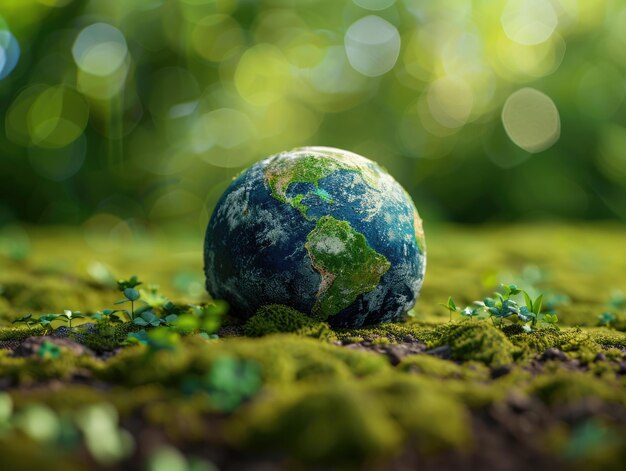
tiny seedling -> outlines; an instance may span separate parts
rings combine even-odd
[[[36,320],[45,331],[47,335],[47,333],[51,326],[51,323],[59,318],[61,316],[58,314],[46,314],[41,316]]]
[[[558,318],[556,314],[552,313],[542,313],[543,301],[543,295],[539,295],[534,301],[526,291],[513,284],[503,284],[500,291],[494,293],[494,297],[486,297],[481,301],[473,301],[473,305],[460,310],[460,314],[465,317],[472,318],[479,317],[484,311],[496,326],[496,319],[500,319],[498,325],[502,328],[504,319],[512,317],[514,322],[519,321],[523,323],[523,327],[525,331],[529,332],[536,328],[539,323],[546,325],[554,325],[558,323]],[[447,304],[442,304],[450,313],[459,310],[450,296]],[[513,297],[518,295],[523,294],[526,306],[520,306]]]
[[[610,328],[612,327],[617,319],[616,315],[611,312],[605,312],[598,316],[598,317],[600,325]]]
[[[52,342],[46,340],[42,344],[37,351],[37,354],[40,358],[45,359],[55,360],[59,358],[61,353],[60,348]]]
[[[136,344],[146,345],[149,349],[149,352],[155,352],[161,350],[173,350],[180,344],[180,335],[176,332],[166,327],[158,327],[147,332],[144,330],[137,332],[129,333],[127,336],[126,343],[131,345]]]
[[[451,296],[450,296],[446,304],[441,303],[440,305],[447,309],[449,311],[450,319],[449,317],[450,323],[452,320],[452,313],[457,311],[458,309],[456,305]]]
[[[142,313],[138,317],[134,318],[133,323],[140,326],[148,326],[157,327],[161,325],[161,320],[151,311],[146,311]]]
[[[134,322],[135,316],[135,310],[134,305],[136,301],[140,299],[140,293],[136,289],[130,287],[123,289],[123,294],[125,298],[113,303],[117,305],[122,304],[129,302],[131,303],[130,320]]]
[[[123,312],[129,315],[126,310],[121,310],[105,309],[98,312],[93,315],[92,318],[99,322],[105,322],[118,323],[123,321],[118,317],[116,313]]]
[[[472,319],[479,316],[481,312],[481,310],[479,306],[468,306],[463,309],[460,312],[461,315]]]
[[[85,316],[78,311],[64,310],[64,313],[60,315],[59,320],[63,321],[68,323],[68,326],[71,331],[72,328],[72,320],[75,319],[81,318],[85,318]]]
[[[25,315],[20,317],[12,321],[13,324],[23,324],[27,326],[28,330],[32,330],[32,326],[38,322],[36,320],[32,318],[32,314],[27,314]]]
[[[183,378],[180,388],[187,394],[193,394],[197,392],[203,392],[208,394],[213,407],[221,411],[230,412],[234,410],[246,400],[256,394],[262,386],[262,375],[261,367],[257,362],[224,355],[216,358],[208,372],[202,376],[194,375],[189,375]]]
[[[142,284],[143,283],[139,280],[137,275],[132,275],[129,279],[125,280],[118,280],[117,283],[118,290],[121,292],[129,288],[133,288],[133,289]]]

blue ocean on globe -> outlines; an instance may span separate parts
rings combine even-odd
[[[207,290],[213,298],[227,300],[232,314],[244,318],[251,317],[259,307],[270,304],[285,304],[335,327],[355,327],[370,324],[398,321],[415,304],[424,279],[426,259],[422,222],[410,196],[389,174],[375,163],[357,154],[335,148],[309,147],[281,153],[254,164],[236,177],[218,201],[207,228],[205,240],[205,269]]]

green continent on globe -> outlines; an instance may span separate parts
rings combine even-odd
[[[306,194],[298,194],[292,197],[287,197],[287,190],[292,183],[311,183],[315,185],[315,189],[312,193],[328,203],[334,203],[327,192],[318,186],[320,180],[340,170],[350,171],[358,173],[366,184],[372,188],[378,190],[378,176],[369,166],[365,160],[356,154],[352,155],[337,154],[330,157],[308,151],[305,155],[298,158],[288,159],[274,159],[269,163],[264,171],[264,177],[271,190],[271,195],[282,203],[288,204],[297,209],[308,220],[312,219],[306,214],[309,207],[302,203]]]
[[[321,275],[322,279],[312,311],[315,316],[321,319],[326,319],[352,304],[360,294],[373,290],[379,283],[380,279],[389,269],[391,265],[387,258],[368,246],[365,236],[356,230],[346,221],[338,220],[331,216],[327,215],[318,219],[315,227],[307,236],[305,247],[314,267]]]

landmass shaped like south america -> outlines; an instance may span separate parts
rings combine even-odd
[[[235,316],[248,317],[263,305],[275,303],[288,305],[335,326],[354,326],[399,320],[415,303],[423,281],[426,263],[424,238],[421,221],[409,195],[390,175],[376,164],[357,154],[333,148],[309,147],[281,153],[255,164],[237,176],[219,200],[207,228],[205,243],[205,268],[208,290],[212,297],[228,301]]]

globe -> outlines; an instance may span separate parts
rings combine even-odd
[[[304,147],[274,155],[253,165],[236,176],[219,200],[212,214],[206,232],[204,258],[207,290],[213,298],[228,301],[233,315],[243,318],[253,315],[259,307],[270,304],[284,304],[336,327],[354,327],[400,320],[416,301],[425,275],[426,255],[422,222],[410,196],[388,173],[375,163],[355,153],[328,147]]]

